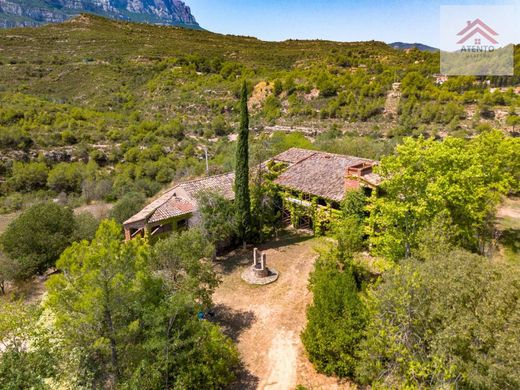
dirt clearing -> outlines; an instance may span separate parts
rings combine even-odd
[[[251,286],[242,281],[240,276],[243,270],[252,263],[252,250],[238,251],[229,256],[219,264],[223,282],[214,295],[216,307],[216,319],[224,328],[226,332],[237,344],[243,364],[238,380],[232,389],[257,389],[282,390],[293,389],[299,384],[311,389],[349,389],[348,384],[338,384],[336,380],[316,373],[305,355],[300,336],[306,321],[306,306],[313,300],[307,288],[309,275],[317,255],[313,248],[317,241],[309,237],[293,234],[289,234],[281,239],[258,248],[267,254],[267,264],[279,271],[280,277],[275,283],[265,286]]]

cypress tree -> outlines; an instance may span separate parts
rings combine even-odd
[[[241,114],[236,155],[235,182],[235,202],[237,229],[238,237],[245,243],[249,234],[251,219],[250,203],[249,184],[249,154],[248,147],[249,125],[249,117],[247,104],[248,98],[247,85],[244,80],[241,93]]]

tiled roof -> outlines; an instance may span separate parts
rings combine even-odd
[[[274,182],[278,185],[335,201],[341,201],[344,197],[346,189],[346,173],[348,167],[364,162],[375,163],[375,161],[361,158],[328,153],[320,152],[314,152],[312,155],[288,167]],[[292,156],[303,155],[298,153],[301,149],[290,149]],[[379,175],[370,174],[363,177],[374,176],[373,180]],[[278,156],[273,159],[277,160]]]
[[[172,197],[153,212],[153,214],[149,217],[148,222],[151,223],[157,222],[175,217],[192,213],[196,210],[196,205],[190,202],[185,199],[177,197]]]
[[[286,151],[281,153],[273,158],[273,160],[281,162],[285,162],[291,164],[295,164],[317,153],[316,151],[304,149],[296,148],[291,148]]]
[[[127,224],[133,223],[147,219],[150,215],[154,213],[157,209],[170,200],[174,195],[174,188],[164,193],[160,197],[153,201],[136,214],[123,223],[126,225]]]
[[[289,167],[274,181],[279,185],[332,200],[341,201],[344,197],[347,187],[353,188],[360,185],[359,180],[351,177],[346,179],[347,168],[362,163],[375,163],[375,161],[360,158],[296,148],[292,148],[276,156],[272,160],[288,163]],[[199,192],[204,191],[218,192],[228,199],[234,199],[234,173],[228,173],[180,183],[167,191],[123,224],[146,223],[154,223],[174,217],[192,213],[197,210],[197,196]],[[361,181],[377,187],[380,181],[380,177],[372,172],[362,176]]]
[[[194,200],[196,200],[197,194],[202,191],[207,191],[218,192],[226,198],[231,200],[234,199],[234,192],[233,188],[234,184],[234,173],[226,173],[228,174],[223,174],[181,183],[177,187],[182,189]]]
[[[194,212],[197,208],[196,203],[197,194],[202,191],[209,190],[220,193],[228,199],[234,199],[233,182],[234,184],[234,173],[228,173],[194,180],[181,183],[168,190],[129,219],[123,223],[126,225],[142,221],[151,223]],[[186,197],[179,196],[178,193],[183,193]]]

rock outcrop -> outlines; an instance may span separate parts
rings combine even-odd
[[[62,22],[81,13],[91,13],[116,19],[149,23],[153,24],[170,25],[199,29],[200,27],[188,6],[182,0],[0,0],[0,27],[5,28],[36,26],[41,24]]]

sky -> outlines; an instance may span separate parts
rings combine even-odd
[[[378,40],[389,43],[397,41],[412,43],[417,42],[438,47],[440,34],[439,21],[441,5],[467,4],[496,5],[516,5],[520,10],[520,0],[472,0],[445,1],[393,0],[386,1],[378,0],[254,0],[185,0],[202,28],[219,33],[253,36],[263,40],[278,41],[289,39],[320,39],[340,41],[355,41]]]

